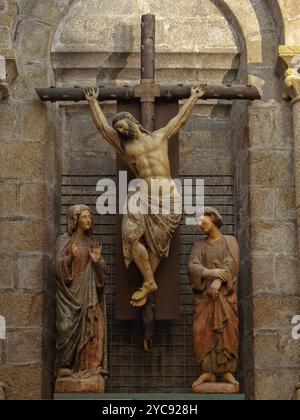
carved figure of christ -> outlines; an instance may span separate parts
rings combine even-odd
[[[150,132],[143,128],[139,122],[129,113],[124,112],[118,114],[114,117],[112,125],[109,124],[103,112],[97,99],[100,93],[99,89],[89,88],[85,89],[85,96],[89,104],[96,127],[104,138],[117,152],[130,168],[137,178],[144,180],[148,184],[148,189],[151,193],[151,184],[153,180],[167,180],[172,184],[170,163],[168,153],[168,145],[171,140],[188,121],[198,100],[205,95],[206,86],[201,84],[199,88],[192,88],[191,96],[181,108],[178,114],[164,127],[158,130]],[[148,214],[135,215],[132,218],[130,214],[123,217],[122,227],[124,256],[127,267],[134,262],[143,276],[143,285],[132,295],[131,304],[135,307],[141,307],[145,305],[150,295],[156,292],[159,286],[155,280],[155,274],[163,257],[167,258],[172,234],[180,222],[180,214],[159,214],[151,215],[150,209]],[[174,191],[169,191],[169,196],[175,195]],[[161,196],[158,205],[160,206],[163,199]],[[150,193],[149,202],[151,209],[151,200]]]

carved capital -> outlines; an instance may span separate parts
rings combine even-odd
[[[300,100],[300,44],[295,46],[280,46],[278,60],[276,69],[276,73],[282,80],[286,89],[286,93],[292,100],[296,101]]]
[[[298,69],[294,69],[290,68],[285,72],[285,76],[284,83],[287,89],[287,91],[290,97],[294,101],[300,101],[300,74]]]

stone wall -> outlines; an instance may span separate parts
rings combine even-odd
[[[57,131],[60,117],[55,107],[40,104],[34,89],[39,86],[52,84],[52,73],[50,59],[51,34],[68,2],[58,2],[61,6],[54,7],[52,1],[0,1],[0,31],[7,36],[0,37],[2,51],[8,50],[16,55],[19,77],[10,85],[11,97],[0,102],[0,161],[0,189],[1,193],[0,218],[1,243],[0,248],[0,313],[6,318],[7,328],[7,340],[1,342],[0,353],[0,378],[6,385],[6,391],[8,399],[27,399],[48,398],[52,397],[54,334],[53,278],[51,261],[54,243],[58,230],[61,141]]]
[[[113,171],[114,156],[104,144],[99,143],[85,106],[58,107],[39,103],[34,88],[40,86],[89,83],[104,79],[134,82],[138,76],[139,15],[143,12],[154,12],[159,15],[158,36],[158,72],[160,81],[178,80],[187,81],[195,80],[252,82],[261,89],[263,100],[246,107],[234,104],[230,115],[231,104],[215,103],[199,104],[195,116],[181,135],[182,174],[232,171],[235,175],[237,183],[237,222],[243,257],[240,296],[242,328],[242,369],[247,397],[259,399],[291,398],[300,373],[300,354],[299,343],[291,339],[291,317],[300,313],[298,259],[295,230],[296,223],[294,193],[292,114],[289,102],[282,100],[282,84],[274,74],[279,44],[300,44],[299,19],[300,11],[294,0],[213,0],[182,2],[175,9],[170,1],[119,1],[101,2],[101,14],[92,6],[95,18],[86,22],[82,11],[88,10],[93,0],[0,0],[0,54],[16,58],[19,75],[10,85],[11,97],[0,102],[0,196],[0,314],[6,316],[8,340],[0,342],[0,381],[6,384],[8,399],[50,398],[52,394],[54,337],[53,314],[53,278],[50,264],[54,241],[59,228],[60,174],[66,171],[101,170],[103,174]],[[109,17],[121,5],[127,17],[104,39],[108,42],[104,51],[100,46],[101,31],[96,22],[103,21],[103,9]],[[113,105],[107,105],[107,115],[113,114]],[[193,24],[195,31],[188,32],[189,23]],[[178,15],[183,16],[185,25],[181,25]],[[133,28],[127,26],[133,20]]]

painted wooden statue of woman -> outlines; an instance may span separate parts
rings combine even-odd
[[[192,250],[188,267],[190,282],[194,292],[195,306],[193,333],[194,349],[201,374],[197,381],[193,385],[194,392],[205,393],[239,393],[239,384],[235,377],[238,366],[239,332],[239,325],[237,303],[237,283],[240,265],[240,256],[238,243],[234,236],[224,236],[220,230],[223,224],[222,217],[216,209],[207,207],[204,211],[204,215],[200,219],[199,228],[207,237],[196,242]],[[222,379],[221,383],[216,383],[217,375],[221,375]]]
[[[56,348],[56,393],[88,392],[95,393],[104,392],[104,378],[107,373],[106,340],[106,323],[105,292],[106,266],[101,254],[101,245],[95,242],[92,237],[93,222],[92,213],[89,207],[82,205],[75,205],[68,210],[68,229],[66,233],[58,238],[56,249],[56,261],[57,281],[56,304],[57,343]]]

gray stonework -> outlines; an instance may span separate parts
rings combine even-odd
[[[291,102],[282,99],[282,83],[274,74],[279,44],[300,44],[299,20],[300,8],[291,0],[257,2],[250,0],[177,1],[175,9],[173,1],[40,0],[1,0],[0,5],[0,50],[16,54],[19,76],[10,85],[11,97],[0,102],[0,314],[6,317],[8,330],[6,342],[0,341],[0,381],[5,384],[8,399],[52,398],[54,344],[55,340],[53,276],[51,262],[54,242],[59,229],[60,195],[61,174],[81,174],[114,175],[116,157],[95,131],[86,104],[64,105],[45,105],[38,101],[34,88],[52,85],[92,84],[101,80],[132,83],[139,78],[139,16],[145,12],[154,12],[158,18],[157,33],[158,81],[193,81],[253,83],[261,89],[262,101],[251,104],[216,102],[199,103],[193,118],[181,134],[181,175],[234,174],[236,186],[236,228],[242,252],[242,266],[240,282],[241,344],[241,374],[247,398],[264,399],[292,399],[299,378],[300,366],[300,344],[291,339],[291,318],[300,312],[300,281],[298,273],[294,179],[294,142]],[[107,103],[104,110],[110,118],[115,111],[115,103]]]

